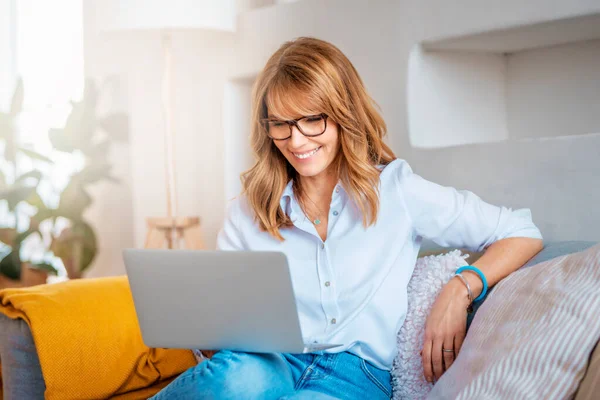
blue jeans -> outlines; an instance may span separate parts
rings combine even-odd
[[[357,356],[347,352],[332,354],[322,352],[305,354],[269,353],[248,353],[223,350],[218,352],[211,358],[187,370],[153,397],[154,400],[199,399],[341,399],[391,399],[391,376],[389,371],[379,369]]]

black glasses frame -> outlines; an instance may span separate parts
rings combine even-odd
[[[322,135],[326,131],[327,127],[327,123],[328,115],[324,113],[320,113],[322,114],[311,115],[292,120],[279,120],[275,119],[265,118],[261,120],[264,128],[270,138],[278,141],[285,140],[289,139],[292,135],[292,127],[295,126],[301,134],[307,137],[314,137]],[[324,128],[322,132],[317,134],[307,134],[303,132],[298,123],[300,121],[304,119],[311,118],[315,117],[320,117],[324,119]],[[288,124],[290,133],[288,137],[282,138],[275,138],[270,135],[268,127],[268,123],[275,121]]]

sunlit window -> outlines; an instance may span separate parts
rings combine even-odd
[[[81,99],[84,82],[82,0],[18,0],[16,11],[16,74],[23,79],[25,91],[24,111],[20,121],[20,141],[22,145],[43,154],[49,155],[52,148],[48,136],[48,130],[52,127],[62,127],[70,110],[70,101]],[[59,187],[64,185],[73,166],[68,165],[72,157],[61,159],[60,154],[53,154],[56,165],[49,166],[37,161],[36,166],[51,176],[45,183]],[[53,208],[58,200],[55,189],[41,186],[42,196]],[[27,170],[34,166],[24,161],[20,167]]]
[[[70,154],[63,154],[53,151],[48,134],[49,129],[62,127],[71,109],[71,101],[81,100],[84,83],[83,28],[82,0],[8,0],[10,15],[2,20],[12,25],[5,30],[11,33],[10,43],[0,48],[9,50],[0,59],[9,61],[12,68],[13,87],[19,76],[24,81],[24,98],[23,111],[18,120],[18,145],[53,159],[53,164],[35,160],[22,156],[17,159],[17,171],[12,170],[6,160],[2,160],[0,168],[5,172],[7,183],[11,183],[16,175],[35,169],[42,171],[47,178],[41,181],[37,191],[48,207],[55,208],[58,204],[60,192],[68,182],[69,176],[79,168],[82,161]],[[27,228],[27,218],[18,218],[21,213],[31,215],[27,204],[22,203],[17,212],[17,220],[8,211],[4,201],[0,207],[0,225],[5,226],[16,226],[21,231]],[[10,96],[12,90],[3,90],[2,96]],[[3,99],[0,105],[10,104],[10,99]],[[37,247],[32,245],[32,251]]]

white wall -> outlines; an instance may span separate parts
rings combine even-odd
[[[591,133],[600,131],[600,39],[515,53],[508,57],[508,87],[507,92],[508,114],[508,124],[511,137],[517,138],[534,137],[550,137],[564,135],[577,135]]]
[[[408,124],[410,143],[413,147],[424,148],[446,147],[474,143],[482,143],[506,140],[508,137],[506,103],[506,58],[503,54],[487,53],[474,53],[439,51],[425,51],[419,46],[415,46],[410,54],[407,84],[408,100]]]
[[[238,177],[253,164],[253,157],[249,141],[250,131],[251,107],[251,90],[254,79],[243,79],[241,80],[234,80],[226,83],[225,88],[224,107],[223,112],[224,134],[224,167],[225,199],[228,200],[233,198],[241,192],[242,188],[241,181]]]
[[[249,12],[248,11],[259,8],[273,5],[275,2],[275,0],[236,0],[235,3],[236,12],[239,13]]]
[[[224,161],[224,126],[223,113],[227,67],[231,64],[233,41],[233,35],[217,33],[210,34],[188,32],[173,37],[174,51],[173,57],[176,62],[176,70],[174,71],[176,96],[175,115],[177,176],[180,215],[201,216],[205,243],[207,247],[214,248],[216,241],[216,235],[222,224],[224,214],[225,194]],[[147,215],[151,213],[164,215],[166,208],[158,209],[150,208],[152,203],[148,201]],[[145,190],[155,191],[159,186],[154,182],[145,182]],[[136,243],[141,245],[140,234],[145,236],[145,229],[136,229]],[[139,147],[133,157],[144,159],[143,147]],[[138,214],[138,222],[143,217]]]
[[[96,8],[95,18],[98,25],[104,31],[126,31],[130,32],[142,30],[165,29],[187,29],[195,27],[233,31],[235,27],[235,12],[236,0],[171,0],[167,3],[163,0],[103,0],[100,7]]]
[[[411,51],[407,84],[408,96],[408,119],[411,145],[420,148],[430,148],[499,141],[514,138],[554,137],[564,135],[578,135],[600,132],[600,40],[590,40],[539,48],[522,50],[510,53],[482,51],[484,43],[479,40],[480,51],[451,50],[424,50],[418,45]],[[476,41],[468,40],[469,45]]]

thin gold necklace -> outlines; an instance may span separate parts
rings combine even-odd
[[[305,194],[306,196],[314,206],[315,206],[319,213],[324,214],[322,211],[314,201],[306,194]],[[314,225],[319,225],[321,222],[318,215],[316,215],[316,218],[312,221]],[[310,217],[309,218],[310,220]]]

